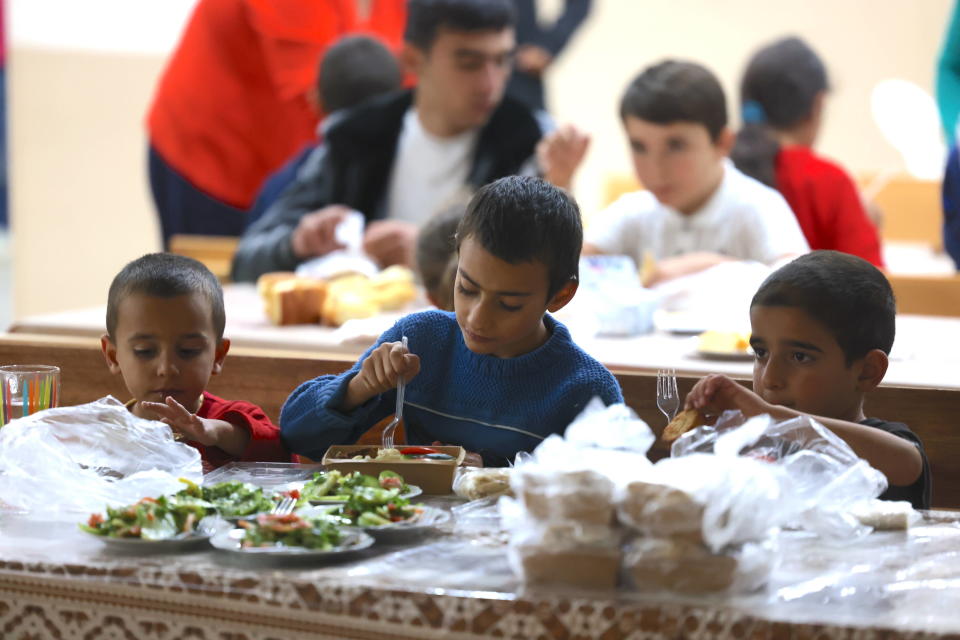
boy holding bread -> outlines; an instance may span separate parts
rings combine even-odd
[[[780,421],[807,414],[844,440],[859,455],[886,476],[889,486],[880,499],[909,501],[918,510],[930,507],[931,482],[929,466],[921,441],[905,424],[865,417],[864,396],[879,385],[886,372],[895,332],[895,302],[889,282],[877,268],[861,258],[833,251],[815,251],[790,262],[769,276],[754,295],[750,310],[752,333],[750,343],[756,355],[752,391],[723,375],[709,375],[698,382],[686,398],[685,407],[706,415],[736,408],[749,417],[765,413]]]

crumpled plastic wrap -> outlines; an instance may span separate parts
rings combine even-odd
[[[175,492],[184,487],[177,479],[182,477],[198,483],[203,479],[199,452],[191,446],[174,441],[170,427],[160,422],[141,419],[131,413],[116,399],[109,396],[88,404],[46,410],[9,423],[0,430],[0,500],[6,507],[27,512],[29,518],[76,521],[78,514],[102,511],[105,505],[117,506],[132,503],[143,497]]]
[[[730,411],[723,413],[714,425],[701,427],[686,433],[673,444],[671,460],[679,460],[712,452],[717,458],[759,461],[772,469],[776,469],[784,498],[776,507],[781,525],[810,531],[835,540],[849,540],[858,538],[871,532],[852,513],[856,505],[874,499],[887,488],[886,477],[856,455],[847,443],[811,418],[803,416],[778,423],[765,414],[746,421],[740,412]],[[690,469],[700,464],[691,462]]]

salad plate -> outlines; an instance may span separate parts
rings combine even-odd
[[[206,532],[195,531],[191,533],[181,534],[171,538],[157,539],[148,539],[132,537],[110,537],[88,532],[87,534],[99,540],[107,546],[114,549],[141,552],[170,552],[191,550],[206,547],[212,536]]]
[[[450,512],[436,507],[426,506],[415,507],[417,512],[415,516],[406,520],[381,525],[363,526],[363,530],[377,538],[386,540],[395,537],[426,533],[439,525],[449,522],[451,518]]]
[[[321,549],[316,549],[290,545],[250,546],[242,546],[248,536],[249,530],[242,528],[235,528],[219,532],[210,539],[210,544],[217,549],[240,556],[251,557],[287,557],[301,559],[311,559],[332,558],[368,548],[374,543],[374,538],[360,529],[340,527],[341,538],[337,544],[329,548]]]

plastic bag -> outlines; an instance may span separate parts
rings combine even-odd
[[[198,483],[203,479],[199,452],[191,446],[174,441],[171,428],[164,423],[137,418],[116,399],[109,396],[88,404],[46,410],[9,423],[0,430],[0,499],[6,506],[28,511],[30,517],[59,520],[76,520],[79,514],[102,511],[105,505],[117,506],[132,503],[143,497],[175,492],[184,487],[177,479],[182,477]]]
[[[725,412],[713,427],[700,427],[685,434],[674,443],[671,453],[674,459],[710,451],[723,458],[751,458],[781,469],[784,499],[780,507],[782,525],[808,530],[834,539],[855,539],[870,532],[851,513],[854,505],[876,498],[886,489],[887,483],[885,476],[856,455],[846,442],[806,415],[778,423],[766,414],[745,421],[739,412]]]

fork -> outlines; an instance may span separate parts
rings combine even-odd
[[[680,401],[678,393],[675,368],[666,370],[658,370],[657,377],[657,405],[659,409],[665,416],[669,422],[673,420],[679,408]]]
[[[270,513],[274,515],[287,515],[293,512],[296,504],[296,499],[291,497],[284,497],[276,504],[274,506]]]
[[[395,412],[394,418],[385,428],[382,433],[382,449],[394,449],[394,443],[393,435],[402,418],[405,390],[405,381],[402,376],[398,376],[397,385],[397,394]],[[408,346],[408,341],[406,336],[402,336],[402,344],[405,354]]]

